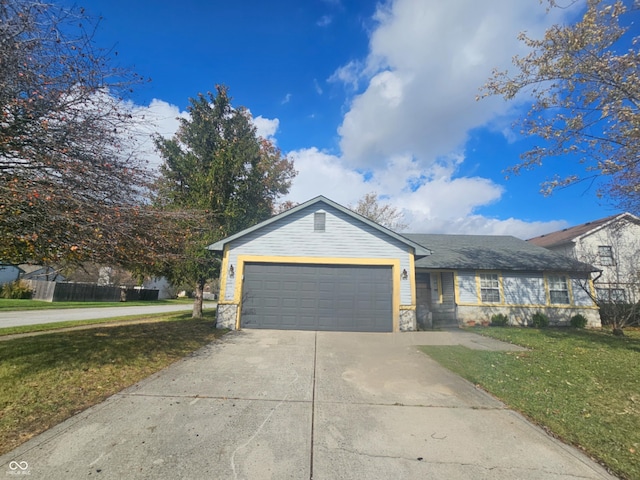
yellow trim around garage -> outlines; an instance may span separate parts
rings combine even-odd
[[[227,244],[224,247],[222,260],[220,274],[220,289],[221,295],[219,295],[219,303],[223,303],[226,299],[226,290],[228,270],[228,261],[229,253],[228,255],[229,249]]]
[[[240,319],[241,301],[242,281],[244,274],[244,267],[246,263],[271,263],[304,264],[343,265],[384,266],[388,266],[392,267],[392,308],[393,312],[392,327],[393,332],[399,332],[400,292],[401,272],[399,259],[369,258],[322,257],[269,256],[249,255],[238,255],[236,260],[237,262],[235,274],[236,280],[234,294],[234,301],[238,306],[238,314],[236,324],[236,329],[240,329]],[[411,277],[410,280],[415,285],[415,277]]]
[[[417,298],[416,293],[416,281],[414,253],[413,249],[410,248],[408,252],[409,256],[409,277],[410,285],[411,305],[415,306]]]

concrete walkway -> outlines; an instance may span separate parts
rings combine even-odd
[[[201,479],[385,479],[596,479],[613,478],[579,451],[556,441],[490,396],[443,368],[411,345],[461,343],[476,348],[514,348],[508,344],[492,343],[466,332],[423,332],[411,334],[365,334],[247,330],[228,334],[223,339],[59,425],[0,458],[0,472],[24,471],[33,479],[137,479],[160,478]]]

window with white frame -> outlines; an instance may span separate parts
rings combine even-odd
[[[548,284],[550,300],[550,304],[568,304],[570,303],[568,286],[567,282],[567,278],[564,276],[548,276]]]
[[[612,248],[613,247],[609,246],[602,245],[598,247],[598,253],[599,261],[600,265],[606,266],[610,266],[614,265],[614,261]]]
[[[500,298],[499,277],[498,274],[491,273],[489,274],[480,274],[481,303],[500,303],[501,299]]]

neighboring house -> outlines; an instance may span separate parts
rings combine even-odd
[[[167,299],[176,298],[175,289],[165,277],[151,277],[153,278],[146,279],[143,283],[143,287],[147,289],[159,290],[158,299]]]
[[[537,237],[527,240],[532,244],[543,247],[560,254],[592,264],[599,272],[594,275],[594,285],[598,300],[604,302],[636,302],[640,300],[640,219],[629,213],[623,213]]]
[[[57,271],[54,267],[38,265],[23,264],[19,266],[23,272],[20,277],[21,280],[35,280],[44,281],[63,282],[67,279]]]
[[[217,326],[221,328],[257,328],[386,332],[409,331],[432,326],[455,326],[473,321],[489,320],[493,313],[505,312],[513,323],[527,323],[535,311],[545,312],[555,324],[567,324],[573,314],[582,313],[593,327],[600,324],[597,306],[576,285],[580,280],[589,283],[592,267],[511,237],[444,235],[400,235],[377,224],[324,197],[320,196],[209,246],[222,256]]]
[[[0,285],[2,285],[16,281],[19,277],[23,270],[18,266],[11,264],[0,263]]]

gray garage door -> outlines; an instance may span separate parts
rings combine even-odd
[[[290,329],[304,330],[392,332],[392,284],[391,267],[368,266],[268,264],[252,263],[245,265],[242,301],[242,326],[246,328]]]

